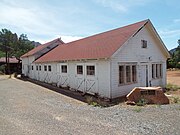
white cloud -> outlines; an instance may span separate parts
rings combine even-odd
[[[81,20],[82,18],[80,15],[85,12],[83,11],[89,12],[84,9],[78,7],[79,5],[76,7],[70,3],[68,6],[63,6],[61,5],[65,5],[69,2],[65,3],[61,2],[55,3],[57,1],[49,2],[44,2],[44,3],[34,0],[29,1],[27,0],[19,0],[15,1],[3,0],[1,1],[0,2],[1,7],[0,10],[0,28],[4,27],[13,31],[11,32],[15,32],[19,34],[23,33],[27,34],[30,39],[33,40],[41,42],[45,40],[46,41],[49,39],[53,39],[57,34],[59,38],[61,34],[62,35],[65,36],[64,40],[66,41],[70,41],[74,39],[78,39],[78,36],[84,35],[88,35],[92,30],[97,28],[95,25],[92,29],[87,25],[82,24],[83,22],[87,20]],[[66,36],[68,35],[73,35],[71,36]],[[77,38],[74,36],[77,35]]]
[[[115,11],[124,13],[129,11],[132,7],[142,6],[148,3],[149,2],[151,1],[149,0],[93,0],[96,2],[100,4],[105,7],[108,7],[114,10]]]
[[[73,36],[61,36],[61,39],[66,43],[80,39],[84,38],[83,37]]]
[[[165,38],[166,37],[170,38],[168,37],[174,37],[180,35],[180,29],[174,30],[170,30],[164,29],[166,30],[160,30],[159,33],[161,36]]]
[[[44,40],[40,39],[36,39],[36,41],[41,42],[39,43],[43,44],[57,38],[61,38],[62,41],[66,43],[80,39],[84,38],[85,37],[73,36],[62,35],[60,36],[53,36],[52,38],[48,38]]]
[[[175,23],[179,23],[180,21],[180,19],[174,19],[173,22]]]
[[[42,11],[35,7],[24,7],[20,4],[11,2],[2,2],[1,4],[0,13],[0,17],[1,19],[0,24],[8,24],[23,30],[24,31],[28,33],[36,34],[41,33],[42,35],[42,29],[44,34],[48,34],[52,32],[55,29],[46,23],[48,21],[49,18],[50,20],[52,16],[49,14],[43,13]],[[47,15],[48,17],[48,19],[47,20]]]

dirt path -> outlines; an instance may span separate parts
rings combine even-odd
[[[180,70],[176,71],[167,71],[167,83],[169,83],[180,86]]]

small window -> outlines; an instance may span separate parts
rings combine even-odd
[[[152,78],[155,79],[155,64],[152,64]]]
[[[147,48],[147,41],[145,40],[141,40],[142,48]]]
[[[39,71],[41,71],[41,66],[39,66]]]
[[[44,69],[44,71],[47,71],[47,66],[45,64]]]
[[[82,65],[78,65],[77,68],[77,74],[83,74],[83,66]]]
[[[48,71],[51,71],[51,65],[48,65]]]
[[[158,78],[159,77],[158,72],[158,64],[156,64],[156,78]]]
[[[67,73],[67,65],[62,65],[61,68],[61,72],[63,73]]]
[[[159,73],[160,71],[160,78],[162,78],[162,64],[160,64],[159,71],[160,69]]]
[[[126,81],[127,83],[131,82],[131,73],[130,66],[126,66]]]
[[[32,71],[33,69],[33,64],[31,67]]]
[[[137,80],[137,79],[136,66],[134,64],[132,67],[132,82],[136,82]]]
[[[124,82],[124,66],[119,66],[119,84],[123,84]]]
[[[87,75],[95,75],[95,66],[87,66]]]
[[[38,66],[36,66],[36,70],[38,71]]]

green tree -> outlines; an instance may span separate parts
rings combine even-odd
[[[9,73],[8,58],[14,56],[18,59],[20,60],[20,56],[32,49],[33,49],[34,46],[33,46],[32,42],[28,40],[27,35],[23,34],[22,34],[18,37],[19,36],[15,33],[12,33],[10,30],[6,29],[2,29],[0,32],[0,57],[6,57],[6,73]]]
[[[18,37],[19,36],[15,33],[10,32],[12,31],[6,29],[2,29],[0,32],[0,54],[1,58],[3,55],[5,58],[5,54],[7,50],[8,52],[8,56],[10,57],[15,56],[16,58],[20,58],[20,56],[32,49],[34,48],[34,47],[31,41],[28,40],[27,35],[23,34],[22,34]]]
[[[180,39],[176,42],[178,42],[178,46],[175,51],[175,52],[172,53],[174,54],[171,54],[171,58],[167,60],[169,61],[167,62],[168,68],[180,68]]]

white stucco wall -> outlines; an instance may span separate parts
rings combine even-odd
[[[42,81],[43,82],[49,83],[53,83],[57,85],[58,86],[69,86],[70,88],[77,89],[77,87],[79,91],[86,92],[93,94],[96,93],[100,95],[101,97],[105,97],[110,98],[110,64],[109,60],[103,60],[98,60],[78,61],[71,61],[60,63],[62,62],[46,63],[41,64],[31,64],[34,65],[34,70],[32,71],[31,69],[30,74],[30,78]],[[89,76],[87,75],[86,66],[90,66],[88,65],[94,65],[95,67],[95,76]],[[77,75],[76,70],[77,65],[82,65],[83,67],[83,75]],[[61,73],[61,65],[67,65],[67,68],[68,72],[66,73]],[[44,65],[47,65],[47,69],[49,64],[50,66],[51,64],[52,71],[44,71]],[[39,70],[39,65],[41,65],[41,71],[37,71],[36,68],[37,65]]]
[[[148,65],[148,81],[151,81],[152,86],[165,86],[166,84],[166,59],[159,47],[158,43],[152,35],[147,29],[147,25],[137,34],[123,45],[114,55],[111,59],[111,81],[112,97],[114,98],[128,94],[134,87],[141,86],[142,84],[141,85],[142,76],[141,65],[145,64]],[[125,62],[137,62],[137,83],[132,84],[128,85],[119,86],[119,64]],[[163,78],[157,79],[152,79],[152,63],[156,63],[164,65],[163,66]],[[148,44],[147,48],[142,48],[141,41],[142,40],[147,40]]]
[[[22,74],[26,75],[24,76],[29,76],[30,71],[31,67],[31,65],[35,59],[35,57],[34,56],[30,56],[28,57],[23,57],[22,60]]]

